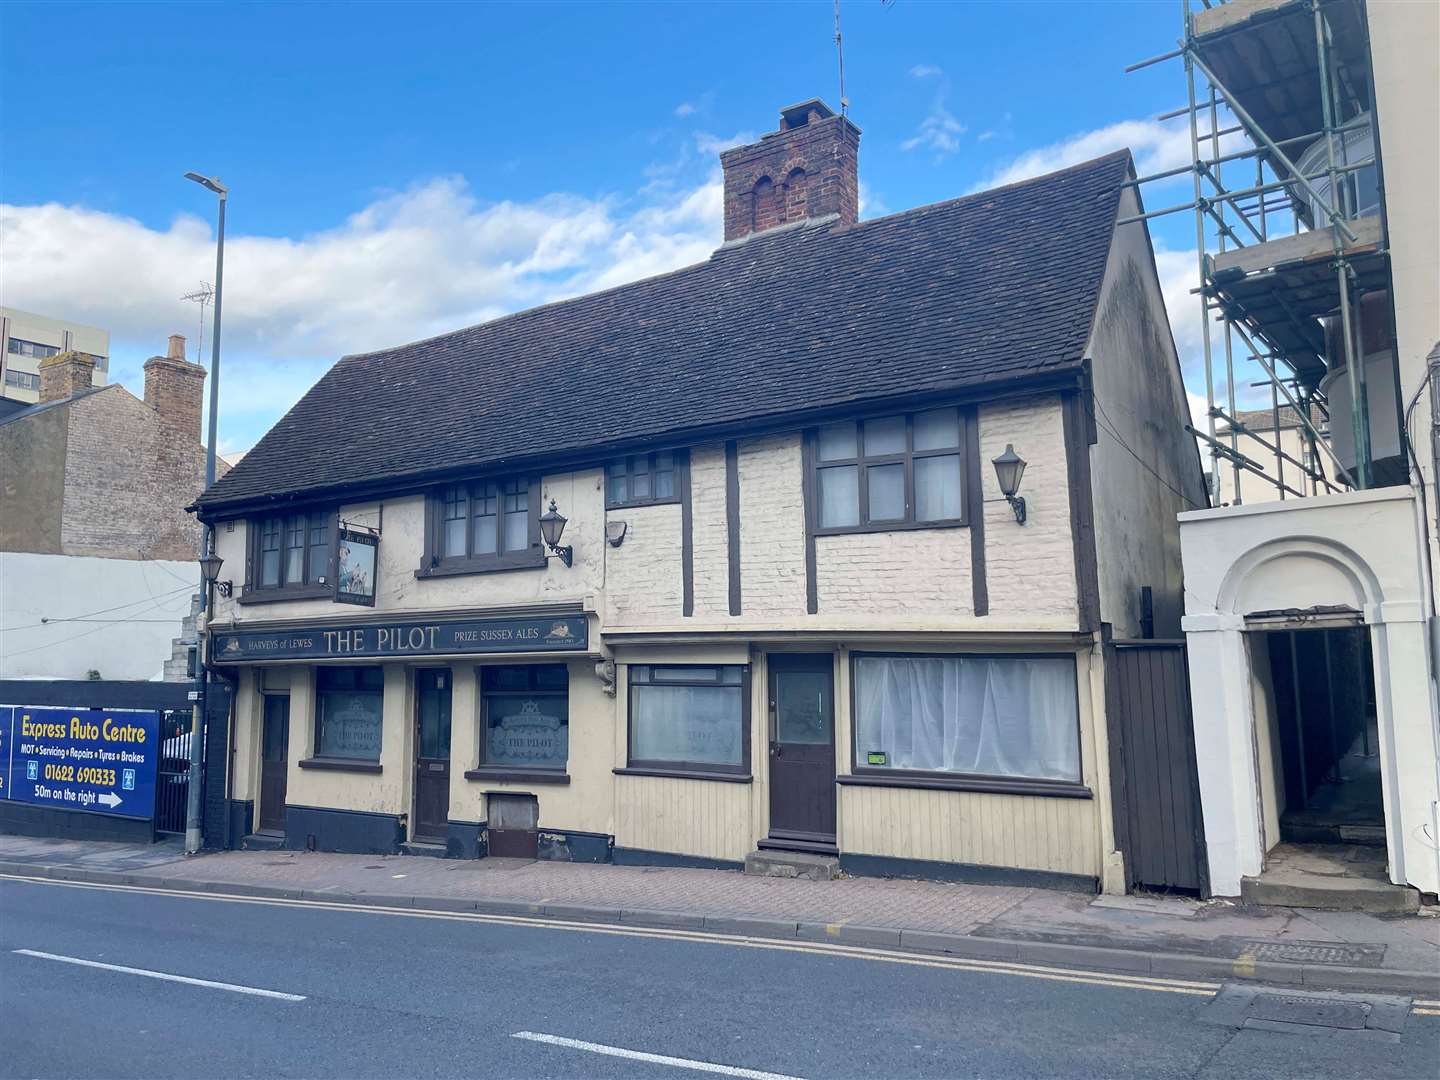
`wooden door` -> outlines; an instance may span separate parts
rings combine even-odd
[[[259,829],[268,832],[283,832],[285,827],[285,811],[288,763],[289,695],[267,693],[264,698],[260,787]]]
[[[833,658],[829,655],[774,654],[769,657],[770,771],[770,837],[763,846],[825,851],[834,851],[836,834]]]
[[[450,775],[451,703],[451,672],[447,669],[425,669],[416,673],[416,719],[415,810],[413,835],[415,839],[443,840],[447,837]]]
[[[1110,642],[1105,653],[1109,746],[1117,841],[1124,855],[1129,885],[1208,893],[1207,864],[1184,641],[1148,640]]]

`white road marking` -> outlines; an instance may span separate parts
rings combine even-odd
[[[703,1061],[649,1053],[542,1033],[523,1031],[511,1034],[514,1038],[590,1052],[608,1056],[728,1076],[746,1078],[750,1080],[802,1080],[793,1076]]]
[[[246,986],[183,976],[150,970],[105,963],[29,949],[14,949],[16,954],[82,966],[214,989],[293,1002],[306,1001],[305,996]]]
[[[508,916],[341,903],[312,900],[255,897],[232,894],[189,891],[133,885],[114,885],[0,874],[0,880],[14,880],[36,885],[131,893],[262,906],[285,906],[321,911],[347,912],[420,919],[475,922],[518,927],[554,929],[588,934],[654,938],[758,949],[839,956],[903,965],[1029,977],[1054,981],[1212,997],[1221,988],[1219,983],[1019,963],[913,953],[816,941],[738,936],[707,932],[559,920],[538,916]],[[544,900],[532,905],[537,911]]]

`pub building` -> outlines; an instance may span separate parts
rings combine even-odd
[[[1110,797],[1101,632],[1139,637],[1135,596],[1148,585],[1162,627],[1179,619],[1178,494],[1160,473],[1201,485],[1195,449],[1154,434],[1187,414],[1144,223],[1116,224],[1138,208],[1126,151],[981,194],[858,223],[858,128],[817,100],[783,110],[780,130],[723,153],[725,242],[702,264],[389,350],[344,357],[193,509],[214,528],[223,569],[205,635],[209,663],[235,686],[227,792],[232,836],[245,846],[732,867],[757,850],[834,857],[846,872],[1122,889]],[[1096,431],[1094,398],[1115,421]],[[1116,429],[1147,464],[1109,440]]]

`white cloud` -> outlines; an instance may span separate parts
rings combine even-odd
[[[637,279],[705,259],[721,240],[722,204],[717,165],[706,165],[707,178],[636,202],[556,193],[525,202],[481,200],[462,177],[435,178],[379,199],[332,228],[293,238],[230,234],[226,246],[221,432],[225,450],[246,449],[343,353],[378,349],[488,320],[503,313]],[[112,336],[112,377],[141,393],[143,359],[161,350],[167,333],[182,332],[195,339],[195,306],[179,298],[213,273],[214,243],[208,223],[184,214],[162,229],[116,214],[54,203],[39,205],[0,205],[0,235],[4,236],[3,303],[108,328]]]
[[[976,136],[977,142],[983,143],[991,140],[995,138],[997,133],[993,130],[988,129],[981,132]]]
[[[689,102],[683,102],[675,107],[674,114],[678,117],[686,117],[692,114],[696,111],[696,106]]]
[[[1165,123],[1149,120],[1127,120],[1075,135],[1049,145],[1027,151],[994,171],[973,189],[981,190],[1039,176],[1127,147],[1135,154],[1138,173],[1143,175],[1189,164],[1191,159],[1188,129],[1183,121]]]
[[[923,148],[933,151],[937,161],[958,151],[961,137],[968,129],[948,109],[947,102],[950,91],[950,80],[945,77],[942,69],[932,65],[917,65],[910,70],[911,77],[923,79],[936,78],[939,82],[928,113],[921,122],[915,135],[901,142],[901,150],[908,152]]]

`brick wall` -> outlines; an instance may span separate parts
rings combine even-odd
[[[742,610],[745,617],[804,616],[806,612],[805,541],[800,434],[795,434],[740,441],[738,456],[742,601]]]
[[[73,351],[66,351],[44,358],[39,365],[40,384],[40,402],[60,401],[92,386],[95,362],[87,356]]]
[[[629,524],[621,547],[606,549],[607,621],[619,625],[680,623],[682,616],[681,511],[678,504],[649,507],[635,507],[607,512],[607,520],[623,520]]]
[[[788,111],[782,119],[782,130],[766,135],[758,142],[723,152],[725,237],[727,241],[804,218],[839,214],[843,224],[854,224],[858,219],[858,147],[860,132],[853,124],[816,103],[817,108]]]
[[[986,569],[991,619],[1004,621],[1036,617],[1078,625],[1078,606],[1062,413],[1059,397],[982,408],[979,414],[982,485],[984,494]],[[1019,493],[1026,498],[1027,524],[1018,525],[1000,490],[991,461],[1002,453],[1009,442],[1027,462]]]
[[[692,525],[693,549],[694,615],[696,619],[709,621],[728,617],[728,546],[725,492],[725,457],[723,443],[693,447],[691,454]]]
[[[65,491],[60,540],[63,553],[125,558],[192,560],[198,556],[200,526],[184,509],[204,488],[205,452],[198,440],[161,423],[155,411],[116,384],[71,403],[65,467]]]
[[[880,614],[909,619],[930,614],[939,618],[974,615],[969,529],[943,529],[826,536],[816,538],[817,596],[821,614]]]

